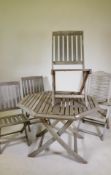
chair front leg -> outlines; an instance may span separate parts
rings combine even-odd
[[[111,110],[109,106],[106,117],[106,123],[107,125],[106,126],[108,130],[110,127],[110,120],[109,119],[111,114]]]
[[[30,146],[30,143],[27,132],[27,123],[24,123],[24,126],[25,134],[28,146]]]

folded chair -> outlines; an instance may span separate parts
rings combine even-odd
[[[87,97],[90,96],[91,96],[96,100],[99,107],[98,111],[94,113],[92,113],[88,116],[84,117],[83,119],[79,121],[79,123],[78,127],[79,131],[85,132],[86,133],[95,135],[100,137],[101,140],[103,140],[106,127],[107,128],[109,128],[109,120],[111,104],[110,105],[111,91],[111,74],[103,72],[104,71],[97,71],[97,72],[90,74],[87,81],[87,88],[86,93]],[[88,129],[83,128],[83,124],[87,124],[94,125],[92,126],[96,127],[96,131],[89,130],[92,128],[87,125],[87,128]],[[87,99],[88,101],[88,98]]]
[[[27,140],[28,145],[29,143],[29,142],[27,134],[27,127],[26,129],[27,123],[27,118],[22,112],[18,107],[17,109],[17,104],[20,100],[21,99],[20,90],[20,86],[19,82],[15,81],[11,82],[0,82],[0,145],[4,142],[3,139],[7,140],[6,136],[11,135],[9,134],[21,133],[23,132],[23,128],[18,130],[18,126],[14,127],[16,125],[20,125],[21,123],[24,127],[25,132],[25,136]],[[13,127],[14,128],[13,131],[10,131],[11,128]],[[0,152],[2,152],[2,149],[0,149]],[[10,129],[9,128],[10,126]]]
[[[52,97],[52,104],[56,103],[55,102],[55,98],[62,97],[72,97],[74,98],[83,97],[82,92],[85,86],[85,83],[89,73],[90,73],[90,71],[89,69],[85,69],[84,60],[83,35],[83,31],[57,31],[52,33],[52,72],[51,70],[52,76],[52,92],[53,90]],[[61,91],[57,91],[56,87],[57,75],[56,77],[57,72],[64,72],[68,71],[67,72],[73,71],[71,72],[81,72],[82,74],[82,81],[80,89],[78,92],[70,92],[72,91],[65,92],[64,90],[60,92]],[[71,80],[74,81],[74,80],[75,79]]]

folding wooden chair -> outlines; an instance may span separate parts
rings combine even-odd
[[[89,69],[85,69],[84,60],[83,35],[83,31],[56,31],[58,32],[53,32],[52,37],[52,72],[51,70],[52,76],[52,89],[53,93],[52,98],[52,102],[54,105],[55,98],[62,97],[66,97],[66,96],[70,97],[77,98],[83,97],[82,92],[85,86],[85,83],[89,73],[90,73],[90,71]],[[65,91],[60,92],[56,90],[56,80],[57,78],[56,73],[61,71],[73,71],[82,72],[83,76],[83,77],[80,89],[78,92],[63,92]],[[77,66],[75,69],[74,66]],[[59,66],[59,68],[56,67]],[[72,67],[73,65],[73,69]],[[78,67],[80,68],[77,68]]]
[[[6,139],[6,136],[20,132],[20,134],[23,130],[21,129],[19,130],[14,127],[15,128],[14,130],[10,132],[9,127],[9,125],[12,129],[12,126],[17,125],[24,124],[25,136],[27,140],[28,145],[29,144],[29,140],[28,139],[26,127],[27,125],[27,118],[17,106],[17,104],[21,99],[20,90],[20,86],[19,82],[15,81],[12,82],[0,82],[0,146],[3,142],[3,141],[2,137]],[[2,129],[2,128],[7,128],[5,134]],[[0,149],[0,152],[2,152],[2,149]]]
[[[25,97],[27,95],[33,94],[35,93],[44,91],[43,77],[41,76],[28,76],[26,77],[21,77],[22,92],[22,96]],[[31,115],[29,119],[29,115],[27,112],[26,114],[30,121],[29,120],[29,124],[33,124],[38,122],[35,120],[36,119],[31,117]],[[30,128],[29,129],[30,131]]]
[[[86,95],[95,98],[95,99],[99,105],[100,109],[96,112],[89,115],[83,118],[82,121],[80,120],[78,128],[80,129],[78,130],[86,133],[95,135],[100,137],[101,140],[103,140],[105,132],[106,127],[109,128],[109,119],[111,107],[110,98],[111,100],[111,74],[103,72],[104,71],[98,71],[89,75],[87,82],[86,89]],[[97,132],[92,131],[90,127],[89,126],[89,130],[87,126],[87,129],[83,128],[83,124],[85,124],[86,123],[92,125],[95,127],[96,127]],[[102,129],[103,128],[102,132],[100,129],[100,128]]]

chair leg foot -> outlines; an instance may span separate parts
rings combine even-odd
[[[109,129],[110,129],[110,126],[109,119],[107,119],[106,128]]]
[[[107,126],[107,122],[104,127],[103,132],[100,137],[100,138],[103,142],[105,133]]]
[[[78,122],[77,130],[78,128],[78,131],[81,123],[81,118]]]
[[[30,146],[31,143],[30,143],[27,132],[27,124],[24,124],[25,135],[26,137],[28,147],[29,146]]]
[[[104,136],[102,134],[100,137],[101,141],[105,140],[104,139]]]

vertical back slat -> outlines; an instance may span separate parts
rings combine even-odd
[[[23,84],[23,96],[25,96],[27,91],[26,86],[27,88],[26,83],[26,81],[24,79]]]
[[[9,108],[14,108],[16,105],[15,98],[17,97],[15,96],[16,90],[16,86],[15,85],[11,87],[9,85],[8,91],[9,89],[8,95],[9,93]]]
[[[79,61],[78,56],[78,36],[76,34],[76,43],[75,47],[76,53],[75,52],[76,56],[76,62],[78,62]]]
[[[37,77],[37,81],[33,80],[33,92],[36,92],[34,93],[39,92],[39,79]]]
[[[82,62],[84,58],[83,49],[83,36],[80,36],[80,51],[81,49],[80,54],[80,58]]]
[[[69,35],[68,38],[68,44],[69,56],[69,61],[71,62],[72,61],[71,57],[72,53],[71,52],[72,48],[71,41],[71,35]]]
[[[59,44],[60,48],[59,46],[60,50],[59,48],[60,56],[60,61],[63,61],[63,46],[62,39],[62,35],[61,34],[59,40],[60,40]]]
[[[76,36],[73,35],[73,60],[75,63],[76,59]]]
[[[33,79],[31,81],[31,85],[30,94],[32,90],[32,94],[33,93],[37,90],[33,88],[35,88],[35,83]]]
[[[62,35],[62,49],[61,47],[62,51],[62,60],[64,63],[64,35]]]
[[[69,36],[67,34],[67,44],[66,42],[67,48],[67,58],[66,61],[67,59],[66,64],[69,60]]]
[[[67,35],[64,35],[64,62],[67,62]]]
[[[27,84],[27,94],[29,92],[30,94],[30,80],[26,80]]]
[[[78,52],[78,61],[81,61],[81,45],[80,34],[77,38],[78,42],[77,44]]]
[[[60,36],[58,34],[58,49],[57,47],[58,51],[58,56],[57,60],[60,61],[61,57],[60,59]]]
[[[55,61],[55,36],[52,36],[52,57],[54,63]]]
[[[55,61],[58,61],[58,36],[55,36]]]

